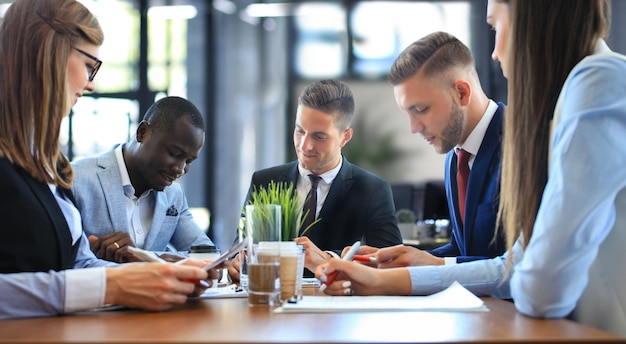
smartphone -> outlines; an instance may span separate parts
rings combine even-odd
[[[133,256],[141,261],[166,263],[166,261],[158,256],[157,254],[151,251],[144,250],[133,246],[126,246],[128,252],[132,254]]]
[[[221,264],[221,263],[230,258],[236,254],[243,248],[247,245],[248,241],[248,237],[245,237],[238,243],[233,246],[228,250],[219,256],[216,260],[209,264],[204,267],[205,270],[210,270]]]

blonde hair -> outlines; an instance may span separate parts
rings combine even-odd
[[[93,15],[80,3],[74,0],[17,0],[8,9],[0,27],[0,106],[0,157],[5,157],[13,164],[19,166],[39,181],[70,188],[74,174],[68,160],[61,152],[59,141],[60,124],[70,108],[67,78],[67,69],[69,54],[76,44],[87,43],[100,46],[104,38],[100,25]]]

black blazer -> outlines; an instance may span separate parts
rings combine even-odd
[[[47,184],[37,181],[24,170],[12,164],[5,158],[0,158],[0,238],[0,273],[23,272],[45,272],[51,270],[57,271],[72,268],[75,262],[78,244],[73,247],[70,231],[65,218],[55,198]],[[70,191],[64,190],[70,198]]]
[[[330,250],[341,253],[344,247],[351,245],[359,239],[364,244],[376,247],[384,247],[402,244],[402,239],[398,227],[390,184],[385,180],[349,162],[344,157],[342,167],[332,183],[327,197],[319,214],[320,221],[307,231],[306,235],[317,246],[323,250]],[[270,181],[281,182],[293,182],[295,186],[300,175],[298,171],[298,161],[293,161],[285,164],[257,171],[253,174],[245,205],[249,202],[254,187],[267,187]]]

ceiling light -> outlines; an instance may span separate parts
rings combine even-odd
[[[287,3],[254,3],[246,6],[246,14],[251,17],[273,17],[288,16],[293,15],[293,4]]]
[[[191,5],[177,5],[173,6],[153,6],[148,9],[148,16],[153,19],[191,19],[196,17],[198,11],[195,6]]]

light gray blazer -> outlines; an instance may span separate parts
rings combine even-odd
[[[126,208],[124,191],[117,161],[114,150],[117,146],[111,150],[99,156],[79,160],[72,163],[75,175],[72,191],[76,200],[76,204],[81,214],[84,230],[87,235],[99,236],[118,231],[130,233]],[[178,251],[188,251],[192,245],[212,245],[213,243],[195,222],[189,210],[186,198],[182,188],[178,183],[174,183],[160,192],[155,192],[156,197],[154,214],[151,226],[145,240],[144,249],[152,251],[163,252],[169,244]]]

